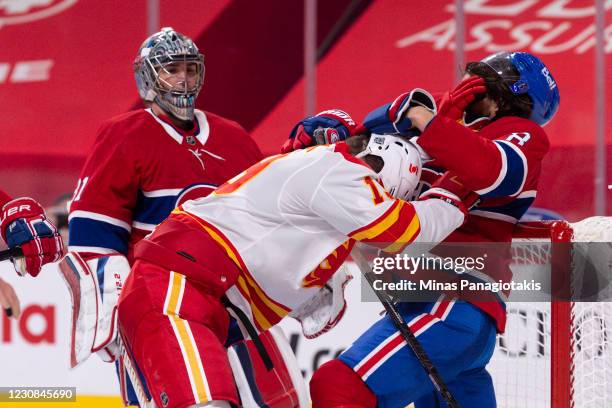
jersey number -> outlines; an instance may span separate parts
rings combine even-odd
[[[373,201],[375,205],[381,204],[385,200],[384,198],[381,194],[377,186],[377,185],[371,177],[367,176],[363,179],[366,184],[370,189],[373,197]],[[385,190],[385,195],[386,195],[391,198],[387,192]]]
[[[526,132],[517,132],[509,135],[506,140],[509,141],[517,140],[517,144],[522,147],[531,137],[530,133]]]

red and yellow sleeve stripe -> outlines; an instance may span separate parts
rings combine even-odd
[[[394,253],[402,250],[417,237],[420,231],[420,222],[414,208],[411,204],[401,200],[395,200],[391,207],[380,217],[373,222],[351,233],[350,237],[356,240],[377,246],[386,252]]]

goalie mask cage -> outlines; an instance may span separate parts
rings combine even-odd
[[[498,344],[488,368],[493,378],[498,406],[502,408],[537,407],[556,408],[577,407],[612,407],[612,312],[610,274],[612,258],[612,217],[592,217],[573,224],[562,221],[521,223],[517,226],[513,241],[513,256],[512,268],[514,273],[527,274],[552,262],[561,260],[561,264],[572,265],[574,252],[570,249],[571,245],[550,245],[550,243],[589,242],[607,242],[603,248],[605,252],[600,260],[604,262],[606,276],[600,281],[600,290],[607,302],[576,302],[564,301],[542,302],[507,302],[508,318],[506,332],[498,337]],[[560,275],[574,286],[576,279],[568,275]],[[561,273],[569,272],[573,268],[566,268]]]

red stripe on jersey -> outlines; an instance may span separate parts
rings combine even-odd
[[[171,216],[179,219],[191,225],[195,224],[225,249],[230,257],[240,268],[243,276],[239,281],[237,286],[241,294],[251,305],[254,314],[261,314],[261,316],[254,316],[257,324],[259,328],[266,329],[277,322],[289,313],[290,309],[271,298],[267,294],[260,286],[249,271],[239,253],[231,242],[220,230],[210,223],[203,219],[191,213],[187,212],[181,206],[174,210]]]
[[[413,206],[408,203],[400,208],[397,220],[390,226],[375,237],[371,239],[365,239],[361,242],[376,242],[389,244],[395,242],[403,236],[410,224],[417,215]],[[415,238],[412,236],[410,240],[411,241]]]
[[[348,234],[350,237],[354,237],[359,234],[368,230],[373,229],[391,215],[391,214],[401,202],[401,200],[395,200],[395,202],[390,206],[388,210],[379,217],[370,223]]]
[[[365,360],[358,364],[359,368],[354,371],[361,377],[365,376],[375,365],[389,358],[395,353],[394,351],[399,345],[405,341],[401,333],[397,332],[390,336],[393,338],[383,347],[371,356],[366,356]],[[426,326],[431,323],[435,323],[435,321],[443,320],[443,317],[450,309],[452,302],[444,300],[432,308],[432,313],[424,315],[409,325],[409,328],[416,337],[427,330]]]

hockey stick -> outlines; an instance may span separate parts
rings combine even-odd
[[[18,258],[23,256],[23,253],[20,247],[15,247],[6,250],[0,251],[0,262],[8,260],[12,258]]]
[[[355,247],[352,251],[351,255],[365,278],[384,307],[391,320],[413,352],[428,375],[431,381],[439,393],[441,394],[449,408],[461,408],[452,394],[424,349],[410,329],[407,323],[394,305],[390,296],[385,291],[378,291],[374,289],[374,285],[373,272],[365,256],[359,248]]]
[[[147,393],[141,380],[131,356],[125,344],[121,335],[119,334],[117,338],[120,359],[119,370],[124,370],[128,375],[137,398],[140,408],[155,408],[156,406],[154,400],[148,398]],[[125,386],[127,390],[127,384]]]

